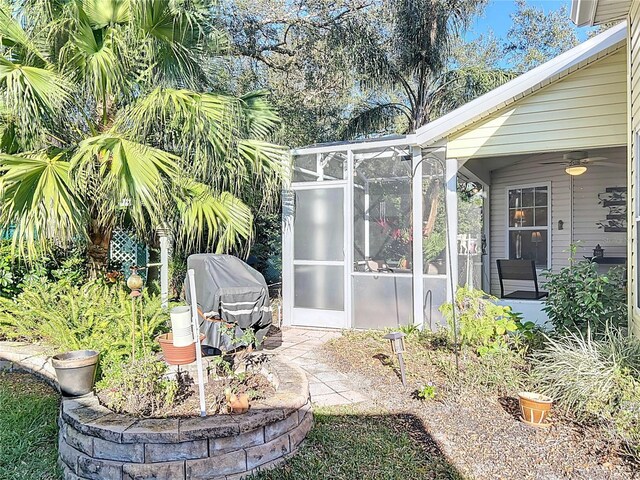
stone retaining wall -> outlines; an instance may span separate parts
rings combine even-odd
[[[96,480],[188,480],[236,480],[262,469],[271,468],[292,454],[308,433],[313,423],[308,381],[303,371],[295,366],[286,364],[274,357],[270,362],[277,393],[264,401],[252,402],[249,412],[239,415],[217,415],[204,417],[155,419],[138,419],[125,415],[117,414],[102,406],[94,395],[77,398],[62,398],[59,422],[59,458],[65,480],[91,479]],[[42,365],[33,355],[25,355],[31,364]],[[15,350],[10,361],[20,367]],[[0,348],[0,356],[8,360],[7,352]]]

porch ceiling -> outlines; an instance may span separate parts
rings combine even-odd
[[[577,150],[586,150],[590,156],[600,156],[609,158],[613,157],[618,158],[626,156],[626,147],[615,147],[587,149],[577,148],[570,150],[517,155],[485,157],[470,158],[464,162],[464,169],[471,173],[487,184],[491,184],[491,174],[495,171],[512,166],[520,164],[534,164],[544,168],[543,162],[562,160],[564,154]],[[553,169],[549,168],[551,175],[557,175],[557,169]],[[589,168],[605,168],[607,167],[593,165]]]

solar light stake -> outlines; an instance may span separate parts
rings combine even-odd
[[[392,352],[397,355],[400,367],[402,384],[406,387],[405,366],[404,367],[403,352],[405,351],[405,347],[404,340],[405,334],[401,332],[393,332],[384,336],[384,338],[390,340]]]

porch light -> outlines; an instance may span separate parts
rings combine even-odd
[[[400,367],[402,383],[406,388],[405,366],[404,368],[403,354],[405,350],[405,346],[404,341],[405,334],[401,332],[393,332],[384,336],[383,338],[390,340],[392,352],[393,354],[397,355]]]
[[[565,168],[565,172],[570,175],[575,176],[581,175],[587,171],[587,167],[583,165],[571,165]]]

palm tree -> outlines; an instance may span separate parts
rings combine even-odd
[[[486,0],[399,0],[390,2],[384,2],[366,16],[353,16],[334,29],[334,44],[347,45],[353,69],[359,78],[363,101],[352,112],[343,131],[344,138],[392,132],[406,133],[414,131],[422,125],[484,93],[511,78],[510,74],[500,69],[489,69],[479,66],[451,67],[449,61],[451,48],[458,33],[475,12],[484,6]]]
[[[52,244],[88,241],[88,264],[94,276],[105,268],[112,231],[121,224],[133,227],[139,237],[149,239],[157,226],[171,226],[181,248],[222,251],[243,246],[252,236],[252,211],[244,200],[260,192],[265,206],[278,193],[285,170],[283,149],[266,141],[279,120],[261,91],[237,97],[213,91],[212,71],[226,38],[211,25],[213,2],[169,0],[3,0],[0,4],[0,228],[14,226],[13,243],[16,253],[28,259]]]

